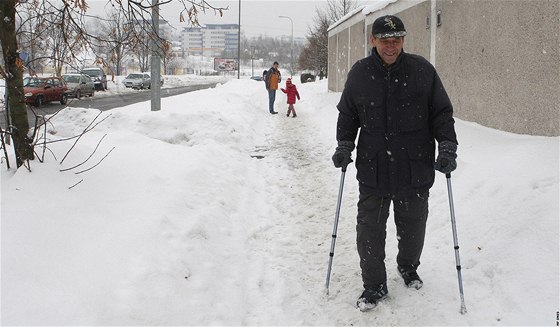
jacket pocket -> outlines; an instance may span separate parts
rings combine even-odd
[[[434,167],[433,156],[430,152],[429,147],[421,146],[414,146],[407,149],[409,166],[408,183],[413,188],[429,188],[433,183],[435,175]]]
[[[361,127],[365,129],[374,130],[384,132],[385,126],[383,107],[383,103],[382,100],[376,99],[370,96],[357,96],[357,105],[358,107]]]

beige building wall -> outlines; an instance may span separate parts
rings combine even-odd
[[[431,13],[431,8],[429,0],[397,13],[392,13],[399,17],[405,24],[405,27],[407,31],[407,35],[405,38],[404,51],[422,56],[430,61],[430,35],[431,31],[427,23],[427,18],[429,18]],[[382,15],[376,15],[376,18]]]
[[[439,73],[453,102],[456,116],[462,119],[479,123],[485,126],[516,133],[555,136],[560,135],[560,98],[560,54],[559,45],[560,2],[556,0],[536,0],[530,1],[508,0],[463,0],[459,1],[437,1],[437,9],[441,11],[441,26],[437,28],[436,65]]]
[[[349,42],[350,46],[349,51],[349,60],[348,64],[349,68],[357,61],[365,57],[366,49],[366,44],[369,49],[369,46],[363,41],[366,40],[366,34],[365,27],[363,22],[358,22],[350,27],[349,32]]]
[[[329,90],[338,92],[342,91],[347,72],[355,60],[367,56],[370,50],[368,39],[372,24],[376,17],[388,14],[397,15],[404,21],[408,34],[405,40],[405,51],[423,56],[435,65],[455,108],[455,116],[464,120],[476,122],[489,127],[521,134],[560,136],[560,0],[400,0],[369,15],[354,16],[329,31]],[[359,54],[359,26],[363,26],[363,55]],[[331,53],[335,53],[338,60],[331,66]],[[437,26],[437,15],[438,11],[441,25]],[[331,40],[337,40],[337,45],[331,44]]]
[[[348,28],[343,31],[343,32],[338,34],[338,45],[337,50],[338,66],[336,69],[338,78],[337,79],[337,87],[338,91],[343,89],[347,74],[349,70],[348,61],[349,63],[349,49],[350,49]]]
[[[337,44],[338,34],[332,35],[334,36],[329,36],[328,41],[328,77],[327,75],[328,82],[328,89],[334,91],[338,89],[337,87],[338,79],[338,74],[336,73],[338,65],[337,54]]]

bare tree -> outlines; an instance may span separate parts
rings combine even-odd
[[[40,23],[44,18],[44,25],[54,29],[58,29],[61,33],[57,37],[71,49],[94,49],[93,40],[102,41],[98,36],[88,32],[85,21],[88,7],[87,0],[66,0],[62,1],[54,0],[0,0],[0,44],[4,61],[4,66],[0,68],[0,74],[6,81],[6,89],[8,96],[7,104],[10,124],[7,133],[12,135],[18,168],[29,160],[34,159],[32,140],[28,137],[29,125],[23,89],[23,73],[26,65],[20,58],[18,39],[22,39],[17,33],[26,33],[33,38],[37,38],[38,29],[32,34],[22,22],[27,21],[33,16]],[[152,6],[152,0],[107,0],[109,4],[122,13],[128,22],[138,22],[151,21]],[[198,25],[198,14],[213,11],[221,15],[226,8],[213,7],[205,0],[176,0],[184,6],[179,15],[179,20],[186,21],[194,25]],[[130,29],[131,33],[128,37],[138,41],[145,40],[142,36],[146,36],[157,44],[162,44],[160,36],[150,26],[142,23],[140,29]],[[72,57],[77,60],[77,53],[64,51],[60,53]],[[68,59],[54,58],[51,53],[50,60],[59,62]],[[162,0],[157,5],[162,6],[171,2],[171,0]],[[104,59],[97,59],[105,64]],[[19,21],[20,29],[16,29]]]
[[[328,28],[331,23],[326,13],[318,9],[316,12],[316,16],[314,20],[314,25],[313,29],[310,29],[309,34],[307,38],[308,42],[307,46],[303,50],[299,60],[300,67],[306,69],[311,70],[319,74],[320,78],[326,77],[328,73]]]
[[[350,12],[358,7],[358,4],[356,0],[327,0],[327,7],[325,13],[331,24],[337,21]]]
[[[5,64],[5,68],[0,67],[0,73],[6,81],[6,91],[9,95],[6,105],[10,108],[12,125],[14,127],[8,127],[14,142],[14,147],[16,155],[16,163],[19,168],[25,161],[34,159],[32,144],[32,139],[28,137],[29,123],[27,118],[27,114],[23,89],[23,62],[19,57],[16,33],[16,0],[4,0],[0,2],[0,40]]]
[[[127,20],[123,12],[118,10],[112,10],[109,15],[109,18],[102,24],[100,38],[107,40],[100,44],[100,48],[108,54],[108,61],[114,69],[114,73],[117,75],[122,75],[123,62],[125,58],[130,52],[135,42],[130,36],[132,33],[130,24]]]
[[[314,20],[314,24],[309,30],[307,38],[308,43],[303,49],[298,62],[300,68],[312,70],[319,74],[320,78],[326,77],[328,73],[328,27],[359,6],[355,0],[328,0],[326,10],[317,9]]]

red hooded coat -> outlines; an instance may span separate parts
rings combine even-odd
[[[298,100],[300,100],[300,96],[295,85],[291,83],[291,81],[289,78],[286,83],[286,89],[282,88],[281,87],[281,91],[287,94],[287,103],[290,104],[295,104],[296,100],[296,96]]]

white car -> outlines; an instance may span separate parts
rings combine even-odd
[[[139,89],[143,89],[146,88],[151,89],[151,77],[149,73],[132,73],[127,76],[122,82],[127,88]],[[160,85],[163,85],[163,77],[160,77]]]
[[[138,89],[151,88],[151,78],[149,74],[145,73],[132,73],[127,76],[122,82],[125,86],[125,87],[129,88]]]

